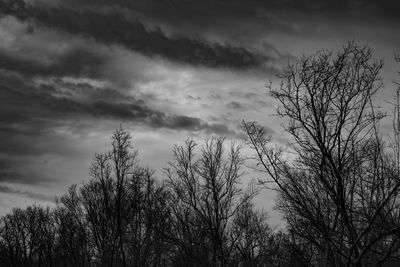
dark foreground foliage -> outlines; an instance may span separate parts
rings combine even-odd
[[[111,140],[112,148],[108,152],[95,155],[90,171],[91,179],[80,188],[74,185],[70,187],[65,195],[57,199],[57,206],[53,209],[34,206],[23,209],[14,209],[0,220],[0,266],[7,266],[166,266],[290,266],[305,259],[306,252],[296,245],[289,236],[283,233],[274,233],[267,223],[265,214],[255,209],[251,199],[255,193],[251,190],[243,191],[239,185],[243,162],[240,152],[240,147],[230,145],[228,153],[224,153],[224,140],[220,138],[207,139],[198,156],[194,155],[198,146],[190,139],[185,144],[174,148],[174,161],[170,162],[165,172],[167,178],[163,181],[156,180],[152,171],[139,165],[136,151],[131,148],[131,136],[123,129],[116,129]]]

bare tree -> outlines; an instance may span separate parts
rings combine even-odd
[[[59,199],[57,199],[57,206],[54,212],[57,232],[57,257],[58,259],[57,266],[76,266],[78,267],[91,266],[93,252],[91,248],[89,234],[89,230],[82,204],[80,200],[75,186],[71,186],[66,194]]]
[[[111,176],[111,168],[104,155],[97,155],[94,163],[99,169],[95,177],[99,179],[92,179],[81,188],[80,193],[80,198],[85,212],[86,220],[88,223],[88,228],[90,231],[90,240],[92,245],[95,249],[98,260],[101,266],[113,266],[118,259],[118,239],[117,216],[117,212],[115,208],[115,181]]]
[[[398,169],[378,133],[378,123],[382,116],[373,105],[374,95],[383,86],[379,73],[382,67],[382,62],[373,60],[371,49],[350,43],[336,54],[328,51],[322,51],[310,56],[304,57],[294,64],[290,64],[280,75],[282,82],[279,89],[270,88],[271,94],[280,104],[278,114],[286,120],[285,130],[291,138],[287,151],[272,146],[263,129],[255,123],[243,123],[250,142],[256,153],[259,165],[275,183],[280,194],[278,208],[282,210],[289,225],[298,236],[314,245],[318,252],[315,263],[337,266],[347,265],[354,266],[383,263],[391,252],[386,246],[392,239],[396,239],[400,228],[399,224],[382,224],[384,218],[398,211],[400,181],[398,175]]]
[[[133,150],[131,144],[131,135],[119,127],[114,133],[111,139],[112,148],[108,152],[95,155],[90,170],[91,179],[77,191],[75,186],[71,187],[67,195],[61,198],[57,214],[59,218],[60,243],[73,259],[83,265],[107,266],[142,266],[161,265],[165,262],[168,251],[164,241],[164,231],[168,231],[168,195],[162,183],[158,183],[153,176],[153,172],[148,168],[138,166],[137,151]],[[71,216],[71,220],[61,221],[64,216]],[[74,227],[76,231],[70,232],[67,226]],[[77,244],[71,244],[71,240],[78,242]]]
[[[0,243],[1,247],[1,263],[5,266],[21,267],[24,266],[53,266],[55,245],[55,231],[53,215],[49,209],[36,206],[31,206],[25,209],[21,209],[17,208],[13,209],[11,213],[3,217],[1,223]]]
[[[236,266],[247,266],[251,267],[260,266],[276,266],[279,261],[276,257],[281,256],[276,254],[273,231],[267,223],[266,218],[266,213],[255,210],[254,204],[250,202],[246,202],[239,208],[234,217],[230,230],[230,234],[231,242],[234,246],[234,261]]]
[[[229,224],[241,205],[250,199],[251,195],[244,195],[239,185],[244,161],[240,154],[240,148],[232,144],[226,159],[224,153],[224,138],[211,138],[203,146],[199,158],[195,156],[196,143],[192,140],[187,140],[183,146],[174,146],[174,161],[170,163],[170,168],[166,169],[166,173],[171,191],[173,207],[174,225],[176,241],[180,249],[189,253],[189,257],[202,256],[198,258],[197,265],[227,266],[232,247],[228,239]]]
[[[120,127],[113,134],[111,141],[112,149],[106,153],[96,154],[90,169],[91,180],[81,188],[80,198],[84,208],[90,228],[92,240],[96,248],[101,263],[105,266],[127,266],[126,256],[127,252],[125,247],[129,216],[131,206],[129,204],[129,181],[136,173],[138,168],[137,163],[137,152],[131,149],[131,136]]]
[[[244,160],[240,154],[241,147],[233,144],[224,147],[224,138],[212,138],[207,140],[202,148],[199,156],[195,156],[196,144],[190,139],[182,146],[176,146],[174,150],[175,159],[166,170],[168,180],[157,181],[151,169],[139,166],[137,159],[137,152],[131,148],[130,134],[120,128],[115,131],[111,140],[111,151],[95,155],[90,170],[90,179],[79,188],[75,185],[69,187],[67,193],[56,200],[56,207],[52,209],[33,206],[26,209],[15,209],[0,219],[0,265],[17,267],[28,266],[66,266],[105,266],[109,267],[130,266],[135,267],[146,266],[289,266],[297,261],[283,260],[278,256],[286,251],[287,238],[283,235],[275,235],[266,222],[265,214],[255,210],[251,201],[255,193],[254,188],[250,186],[250,190],[246,190],[240,185]]]
[[[136,173],[129,182],[129,205],[127,237],[127,246],[130,253],[127,258],[130,266],[161,266],[166,265],[170,262],[168,257],[170,248],[165,239],[165,233],[170,230],[169,217],[170,217],[168,203],[169,205],[169,195],[163,183],[155,180],[153,176],[153,171],[147,168],[138,168]]]

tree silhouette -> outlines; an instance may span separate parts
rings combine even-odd
[[[114,133],[111,139],[112,150],[95,156],[90,169],[91,178],[77,193],[76,186],[71,187],[68,193],[59,200],[58,214],[60,220],[61,241],[70,258],[83,265],[92,264],[96,266],[145,266],[158,265],[165,260],[163,254],[169,251],[165,248],[162,230],[167,230],[166,216],[167,194],[162,185],[153,179],[153,173],[150,169],[139,166],[137,158],[138,153],[131,146],[131,135],[120,127]],[[67,223],[69,227],[73,227],[77,230],[72,232],[63,226]],[[70,221],[61,221],[64,216],[70,216]],[[71,239],[78,243],[68,244]]]
[[[11,213],[2,218],[1,223],[1,262],[5,266],[19,267],[26,266],[53,266],[55,246],[55,235],[54,218],[52,213],[49,208],[43,208],[35,206],[31,206],[23,210],[18,208],[13,209]]]
[[[180,248],[188,253],[188,257],[197,258],[199,264],[211,266],[228,266],[234,243],[229,242],[228,233],[230,229],[231,221],[242,205],[251,199],[253,192],[244,194],[238,185],[242,174],[242,166],[244,161],[240,153],[240,147],[232,144],[225,158],[224,151],[224,138],[211,138],[206,141],[198,158],[195,155],[196,143],[192,140],[187,140],[183,146],[174,146],[174,161],[170,163],[170,168],[166,169],[169,187],[171,189],[172,201],[176,206],[172,211],[175,222],[174,228],[177,232],[177,243]]]
[[[339,266],[345,265],[356,266],[381,264],[388,259],[388,251],[400,229],[399,224],[385,223],[386,218],[394,216],[398,218],[399,189],[398,168],[394,163],[390,147],[386,148],[378,132],[378,123],[382,116],[373,104],[375,93],[383,86],[379,74],[383,62],[373,60],[371,49],[350,43],[335,55],[328,51],[322,51],[310,56],[301,58],[297,63],[291,64],[279,75],[282,81],[279,89],[271,88],[271,95],[281,104],[277,114],[286,120],[285,130],[291,138],[288,151],[271,146],[269,140],[262,128],[255,123],[243,123],[251,144],[257,154],[258,162],[269,175],[278,187],[280,195],[277,205],[284,213],[284,217],[295,234],[312,245],[317,252],[312,263]]]

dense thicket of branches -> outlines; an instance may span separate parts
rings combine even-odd
[[[176,146],[174,150],[174,159],[166,170],[167,180],[156,180],[151,170],[138,165],[137,152],[131,148],[131,137],[125,130],[117,129],[111,139],[111,150],[105,153],[95,155],[90,170],[90,179],[79,188],[75,185],[71,186],[65,195],[57,199],[57,206],[52,209],[34,206],[23,209],[14,209],[0,220],[0,266],[103,266],[107,267],[120,266],[266,266],[283,266],[297,260],[289,254],[284,258],[279,257],[291,249],[290,239],[284,233],[274,233],[268,225],[264,214],[256,210],[251,202],[252,192],[243,192],[239,184],[242,171],[243,160],[240,154],[240,147],[231,146],[227,154],[224,150],[224,140],[220,138],[212,138],[206,141],[197,158],[195,155],[196,143],[190,139],[182,146]],[[302,250],[298,250],[295,255],[301,255]]]
[[[336,54],[326,51],[316,53],[287,66],[280,76],[282,82],[279,88],[270,88],[272,96],[281,104],[278,113],[286,122],[285,129],[291,139],[285,148],[273,146],[262,128],[254,122],[246,122],[243,126],[248,135],[250,145],[256,153],[256,166],[276,185],[272,188],[278,192],[277,207],[282,213],[287,226],[284,231],[276,231],[268,225],[265,213],[256,209],[253,200],[257,191],[252,184],[246,190],[241,182],[245,162],[241,146],[227,145],[222,137],[209,138],[200,146],[190,139],[173,149],[173,159],[165,170],[164,179],[156,178],[152,170],[139,165],[137,150],[133,149],[129,133],[120,128],[112,134],[110,151],[95,155],[90,170],[90,179],[80,187],[73,185],[57,200],[54,208],[31,206],[25,209],[16,208],[0,219],[0,266],[94,266],[114,267],[125,266],[388,266],[399,266],[400,259],[400,88],[394,104],[393,135],[387,141],[379,131],[379,123],[383,116],[374,105],[374,95],[383,86],[379,74],[383,63],[373,59],[371,49],[350,43]]]

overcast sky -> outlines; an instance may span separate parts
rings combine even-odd
[[[33,203],[46,204],[74,183],[81,184],[88,176],[88,168],[94,153],[108,150],[111,131],[121,125],[132,133],[135,148],[139,150],[142,164],[152,167],[157,171],[158,177],[162,177],[162,169],[171,158],[173,145],[189,137],[200,138],[216,134],[240,141],[245,137],[239,126],[242,119],[257,121],[267,129],[276,142],[284,142],[279,119],[272,116],[277,104],[269,97],[265,84],[270,82],[277,83],[276,75],[283,66],[303,54],[309,54],[321,49],[338,49],[350,41],[368,45],[375,50],[375,57],[384,59],[385,65],[382,74],[386,86],[378,95],[383,107],[391,98],[395,88],[393,81],[400,81],[399,64],[394,61],[394,54],[400,52],[400,1],[396,0],[329,0],[201,0],[0,0],[0,215],[14,207]],[[273,203],[273,197],[265,196],[267,210]]]

